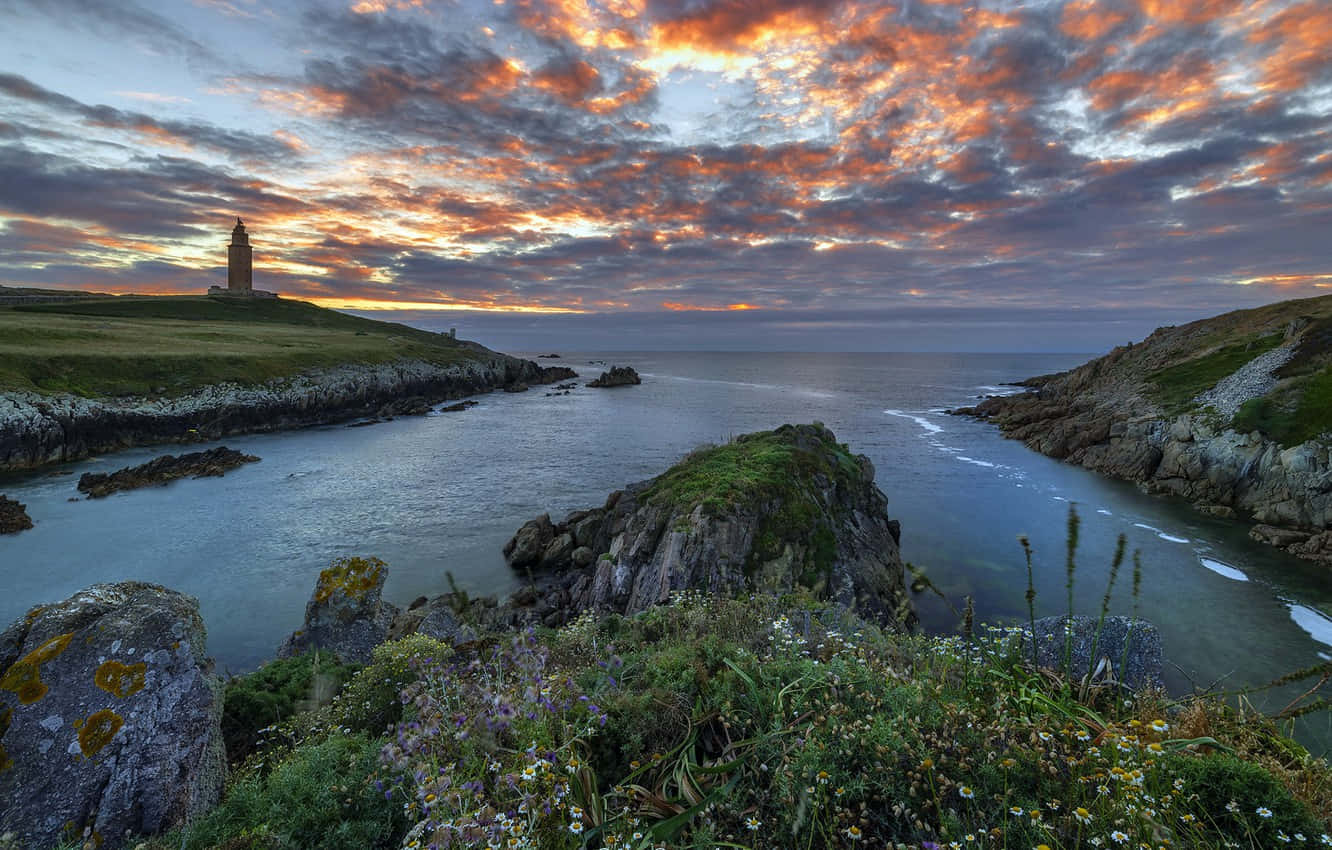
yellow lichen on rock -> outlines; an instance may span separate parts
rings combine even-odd
[[[111,741],[122,726],[124,721],[120,715],[109,709],[102,709],[90,715],[78,733],[78,739],[81,751],[85,757],[91,757],[103,749]]]
[[[137,692],[143,688],[145,683],[146,665],[142,663],[126,665],[114,660],[109,660],[100,665],[95,674],[94,681],[98,687],[119,698],[124,698]]]
[[[321,571],[315,593],[315,601],[323,603],[340,591],[346,597],[354,599],[359,598],[379,584],[386,565],[381,559],[374,557],[368,558],[350,557],[337,560],[328,568]]]
[[[16,662],[0,678],[0,689],[9,690],[17,695],[21,704],[28,705],[37,702],[47,693],[48,688],[40,679],[40,666],[54,659],[65,650],[72,638],[73,633],[66,633],[51,638]]]

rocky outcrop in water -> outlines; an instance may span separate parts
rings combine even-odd
[[[1162,651],[1159,631],[1151,622],[1124,616],[1107,616],[1102,623],[1095,617],[1081,616],[1040,618],[1033,623],[1037,666],[1062,672],[1076,682],[1089,676],[1092,682],[1112,681],[1134,691],[1165,688],[1162,676]]]
[[[60,603],[35,608],[0,635],[0,832],[14,834],[22,847],[43,848],[86,835],[97,846],[113,850],[123,845],[125,835],[156,835],[207,810],[220,798],[226,765],[221,733],[222,690],[205,655],[205,632],[195,599],[155,585],[128,582],[96,585]]]
[[[1332,564],[1332,462],[1326,437],[1315,437],[1288,447],[1263,431],[1235,425],[1243,420],[1233,415],[1251,401],[1298,409],[1299,391],[1329,356],[1326,341],[1318,337],[1330,320],[1293,320],[1291,316],[1306,311],[1332,314],[1332,299],[1322,298],[1240,312],[1175,328],[1161,328],[1141,344],[1122,347],[1072,370],[1023,382],[1031,391],[1019,395],[988,398],[976,406],[953,411],[992,420],[1007,437],[1017,439],[1043,454],[1141,485],[1146,491],[1182,497],[1213,516],[1240,516],[1257,524],[1253,537],[1304,558]],[[1235,366],[1211,378],[1197,378],[1222,362]],[[1179,386],[1196,388],[1196,395],[1179,397]],[[1270,351],[1260,348],[1261,340],[1280,340]]]
[[[168,483],[173,480],[188,477],[216,477],[247,463],[258,462],[260,458],[225,447],[218,447],[202,452],[190,453],[178,456],[166,455],[137,466],[123,468],[110,474],[86,473],[79,478],[77,489],[89,498],[102,498],[117,492]]]
[[[532,572],[537,581],[530,600],[514,598],[518,608],[531,608],[541,621],[553,626],[588,608],[631,614],[668,600],[673,593],[688,590],[725,594],[803,590],[887,626],[901,628],[914,622],[899,556],[899,526],[886,515],[886,499],[874,483],[874,469],[867,457],[851,455],[824,426],[817,425],[797,425],[740,437],[730,444],[700,449],[657,478],[614,492],[602,507],[573,513],[557,524],[544,515],[525,524],[503,548],[507,561],[516,569]]]
[[[80,459],[96,453],[150,444],[201,442],[234,434],[283,430],[377,415],[387,405],[414,397],[433,403],[522,383],[544,385],[577,377],[577,373],[565,367],[549,367],[472,346],[476,359],[446,366],[415,360],[339,366],[257,386],[213,384],[177,398],[87,399],[78,396],[12,392],[0,395],[0,471],[33,468],[49,463]]]
[[[345,558],[321,572],[306,609],[303,628],[292,634],[278,650],[278,656],[285,658],[314,649],[330,650],[345,662],[362,663],[369,661],[373,649],[388,638],[394,619],[400,613],[397,607],[382,600],[382,588],[389,572],[386,564],[377,558]]]
[[[632,367],[612,366],[611,370],[603,372],[597,379],[587,383],[587,387],[606,388],[641,384],[641,379],[636,371]]]
[[[26,512],[26,505],[15,500],[10,499],[0,494],[0,534],[13,534],[33,527],[32,520]]]

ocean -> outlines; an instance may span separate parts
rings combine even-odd
[[[1112,597],[1112,613],[1140,614],[1161,629],[1170,690],[1237,689],[1332,657],[1332,579],[1324,570],[1249,540],[1246,525],[1200,515],[1186,505],[1048,458],[1001,437],[992,425],[942,413],[987,394],[1014,392],[1006,383],[1075,366],[1091,355],[684,353],[565,353],[561,361],[589,379],[611,364],[633,365],[643,377],[642,386],[547,396],[553,387],[478,396],[476,408],[353,428],[343,425],[227,439],[221,443],[263,458],[219,478],[183,481],[97,500],[74,500],[77,477],[85,471],[109,471],[182,449],[168,446],[128,450],[0,482],[0,491],[27,504],[36,528],[0,539],[0,625],[96,582],[133,579],[156,582],[199,597],[212,654],[223,672],[239,673],[257,667],[297,627],[319,570],[341,555],[377,555],[391,566],[385,597],[400,604],[458,586],[474,594],[504,594],[520,581],[505,565],[499,548],[526,519],[600,505],[610,491],[657,474],[698,445],[788,423],[820,421],[873,462],[892,517],[902,522],[902,557],[921,568],[958,609],[971,596],[980,622],[1025,622],[1026,566],[1017,536],[1028,535],[1034,552],[1037,617],[1066,612],[1065,531],[1070,507],[1082,518],[1074,606],[1080,614],[1098,612],[1118,535],[1141,557],[1143,581],[1137,599],[1131,593],[1130,567],[1122,569]],[[931,594],[916,597],[924,628],[933,633],[956,630],[955,612]],[[1299,739],[1327,753],[1332,727],[1323,715],[1296,728]],[[1290,697],[1279,695],[1254,700],[1279,707]]]

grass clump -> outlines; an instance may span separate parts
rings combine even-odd
[[[231,785],[222,804],[186,829],[166,836],[149,845],[150,850],[348,850],[386,850],[398,847],[406,825],[402,810],[376,786],[382,741],[363,735],[339,735],[297,750],[266,775],[249,774]]]
[[[1217,382],[1229,375],[1253,359],[1281,343],[1284,335],[1276,333],[1263,336],[1253,335],[1244,340],[1220,348],[1208,354],[1168,366],[1150,373],[1148,377],[1154,399],[1171,415],[1191,408],[1195,397],[1215,386]]]
[[[1242,405],[1233,418],[1232,427],[1239,431],[1246,432],[1257,430],[1275,440],[1285,447],[1290,447],[1321,436],[1332,430],[1332,365],[1301,381],[1282,400],[1266,397],[1249,400]]]
[[[236,763],[243,761],[255,750],[264,730],[303,711],[308,711],[329,702],[355,671],[355,667],[339,663],[335,654],[327,651],[314,651],[288,658],[272,661],[250,674],[231,679],[226,685],[222,729],[229,761]]]

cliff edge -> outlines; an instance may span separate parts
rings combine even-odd
[[[1143,485],[1150,492],[1181,496],[1212,515],[1245,519],[1253,524],[1251,536],[1306,559],[1332,565],[1332,464],[1332,295],[1230,313],[1181,326],[1160,328],[1139,344],[1129,344],[1067,372],[1027,379],[1025,394],[988,398],[977,406],[952,411],[993,420],[1003,433],[1049,456]]]

